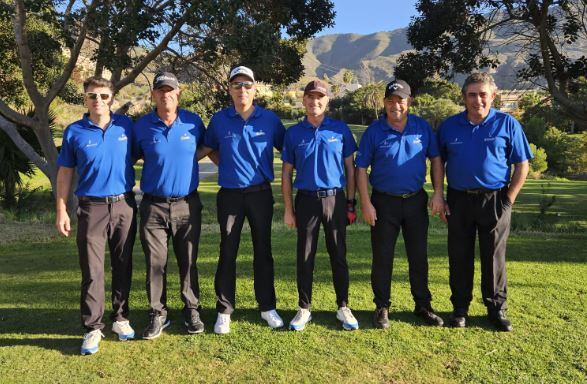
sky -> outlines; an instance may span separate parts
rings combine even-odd
[[[417,0],[332,0],[335,6],[336,15],[334,27],[326,29],[320,32],[318,36],[337,33],[350,33],[367,34],[384,31],[390,31],[399,28],[407,27],[410,21],[410,17],[417,14],[415,6]]]

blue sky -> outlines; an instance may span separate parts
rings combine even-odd
[[[319,36],[327,34],[340,33],[349,33],[368,34],[383,31],[388,31],[399,28],[407,27],[410,21],[410,17],[417,14],[415,7],[416,0],[332,0],[335,6],[336,15],[335,20],[335,26],[324,30],[318,34]]]

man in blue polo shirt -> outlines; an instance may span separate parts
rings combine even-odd
[[[373,254],[371,280],[376,309],[373,315],[373,325],[379,328],[389,328],[388,314],[394,253],[397,238],[401,230],[403,235],[408,259],[411,291],[415,304],[414,313],[430,325],[443,326],[443,320],[435,314],[431,306],[431,294],[428,287],[427,237],[429,220],[427,208],[428,196],[423,187],[426,176],[426,158],[430,158],[432,180],[434,191],[430,204],[434,215],[444,208],[443,193],[443,169],[435,137],[429,124],[424,120],[409,113],[411,98],[411,88],[404,80],[394,80],[386,86],[384,98],[385,115],[368,127],[362,137],[356,161],[357,169],[357,184],[361,198],[361,207],[365,220],[371,227],[371,241]],[[371,200],[368,195],[367,167],[371,167],[369,179],[372,185]]]
[[[105,301],[104,272],[105,245],[109,247],[111,259],[112,277],[112,330],[122,340],[133,339],[135,334],[128,320],[129,306],[128,302],[132,273],[132,253],[136,230],[136,204],[132,190],[134,179],[131,154],[132,122],[129,118],[111,113],[110,109],[113,99],[114,88],[112,82],[99,77],[91,77],[84,82],[85,102],[89,112],[82,119],[68,126],[64,131],[62,145],[58,160],[58,168],[56,191],[56,227],[60,234],[68,236],[71,230],[70,218],[67,213],[66,206],[75,170],[80,177],[75,191],[79,204],[77,212],[78,222],[76,238],[82,275],[81,292],[81,320],[86,332],[81,349],[81,355],[97,353],[105,324],[103,320]]]
[[[319,79],[307,84],[304,91],[303,102],[306,112],[306,118],[286,131],[282,156],[282,189],[284,200],[284,222],[291,228],[297,227],[297,281],[299,300],[297,313],[290,323],[290,329],[298,331],[303,330],[311,318],[310,308],[312,299],[313,270],[321,222],[324,228],[327,250],[329,254],[338,309],[336,315],[345,330],[358,330],[358,323],[348,306],[349,275],[346,257],[346,232],[347,218],[350,224],[356,219],[355,208],[355,188],[353,156],[357,146],[349,127],[343,122],[330,119],[325,114],[329,99],[328,94],[328,85]],[[293,185],[297,190],[294,207],[292,200],[292,178],[294,167],[296,171],[296,179]],[[348,201],[343,189],[346,185]]]
[[[442,217],[448,220],[448,248],[450,273],[451,301],[454,307],[451,325],[457,327],[465,327],[468,310],[472,297],[476,232],[479,238],[481,269],[481,288],[483,301],[487,308],[489,320],[501,331],[512,331],[512,325],[505,315],[507,292],[505,261],[506,245],[509,232],[512,206],[525,181],[529,167],[528,162],[533,156],[521,126],[513,117],[492,108],[497,88],[491,75],[484,73],[474,73],[465,80],[462,90],[466,110],[445,120],[438,130],[439,147],[445,164],[448,183],[447,202]],[[514,169],[510,178],[510,169],[513,164]]]
[[[204,332],[204,326],[199,313],[200,307],[198,273],[196,265],[201,225],[201,214],[202,206],[197,190],[199,179],[198,160],[203,157],[201,146],[205,129],[201,119],[197,114],[178,108],[180,92],[178,81],[174,74],[167,72],[160,72],[155,76],[152,94],[157,109],[138,120],[134,125],[135,145],[135,154],[137,158],[143,158],[144,162],[141,178],[141,189],[144,193],[139,210],[141,218],[140,225],[140,236],[147,263],[147,293],[150,306],[150,322],[143,334],[143,339],[153,339],[159,337],[163,329],[170,324],[167,314],[167,294],[166,290],[168,241],[171,240],[178,264],[180,279],[181,298],[184,304],[183,314],[188,333],[193,334]]]
[[[215,286],[218,316],[214,328],[215,333],[222,334],[230,332],[230,317],[235,307],[236,281],[236,260],[244,219],[247,218],[252,232],[254,259],[253,263],[255,296],[261,311],[261,316],[271,328],[279,328],[283,326],[283,321],[276,311],[276,300],[274,284],[274,270],[271,246],[271,227],[274,203],[270,182],[274,180],[273,163],[273,147],[281,151],[285,129],[277,116],[272,112],[254,104],[255,90],[255,81],[253,72],[249,67],[239,66],[232,69],[229,76],[229,92],[234,105],[214,114],[206,131],[205,144],[207,151],[218,150],[218,183],[221,187],[217,197],[217,213],[221,236],[219,261],[215,277]]]

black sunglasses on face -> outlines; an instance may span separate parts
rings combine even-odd
[[[231,88],[237,90],[242,88],[243,87],[248,90],[252,89],[254,83],[249,81],[244,81],[246,82],[231,82],[230,85]]]
[[[100,99],[105,101],[109,99],[112,95],[108,93],[101,93],[87,92],[86,91],[85,96],[90,99],[95,100],[99,97]]]

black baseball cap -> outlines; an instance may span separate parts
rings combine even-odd
[[[397,95],[403,99],[409,98],[411,95],[411,91],[410,87],[406,82],[402,80],[397,79],[388,83],[385,89],[385,98],[389,98],[393,95]]]
[[[179,85],[178,81],[176,77],[173,73],[169,72],[158,72],[155,76],[153,89],[158,89],[164,86],[168,86],[174,89],[178,89]]]

